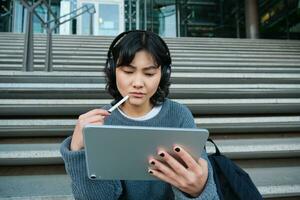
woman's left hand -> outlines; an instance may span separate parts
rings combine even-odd
[[[198,197],[202,192],[205,186],[208,176],[208,168],[207,161],[201,158],[197,161],[194,160],[191,155],[180,146],[176,145],[173,149],[175,153],[182,159],[187,167],[184,166],[165,150],[161,149],[158,150],[158,154],[165,163],[164,163],[153,157],[149,157],[149,163],[151,166],[148,172],[154,176],[176,187],[182,191],[194,197]]]

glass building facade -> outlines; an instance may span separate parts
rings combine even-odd
[[[247,37],[246,30],[247,29],[246,16],[247,7],[246,0],[47,0],[54,14],[58,17],[69,13],[77,8],[85,5],[90,6],[94,6],[96,13],[92,15],[85,13],[59,26],[54,32],[55,34],[102,35],[116,35],[122,31],[140,29],[153,31],[164,37],[212,37],[235,38],[243,38]],[[259,38],[282,39],[300,39],[300,0],[257,0],[257,18]],[[0,0],[1,4],[0,9],[0,32],[24,32],[26,24],[26,19],[27,11],[23,6],[20,0]],[[44,5],[42,5],[36,8],[36,12],[43,20],[48,21],[54,18],[49,13]],[[33,22],[34,33],[46,33],[39,19],[34,15]],[[31,0],[25,0],[31,2]]]

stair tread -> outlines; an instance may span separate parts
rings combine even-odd
[[[2,167],[3,169],[0,175],[0,186],[3,190],[3,193],[0,198],[11,197],[26,197],[36,199],[39,197],[43,199],[47,197],[59,198],[66,197],[71,198],[70,177],[66,175],[63,168],[59,167],[60,170],[55,170],[56,172],[49,174],[49,169],[46,170],[46,175],[41,170],[40,174],[33,175],[19,174],[20,170],[13,167],[11,170]],[[248,172],[254,183],[255,183],[259,190],[265,198],[275,197],[292,196],[298,195],[300,190],[300,167],[287,164],[283,166],[273,164],[266,167],[260,167],[254,168],[244,167],[245,171]],[[14,175],[10,175],[10,171],[13,170]],[[274,174],[280,174],[283,176],[274,176]],[[21,171],[25,170],[23,166]],[[35,168],[34,167],[35,171],[40,171]]]
[[[257,159],[264,158],[272,158],[289,157],[293,156],[300,157],[300,137],[294,137],[292,138],[271,138],[249,139],[219,139],[215,141],[219,148],[224,154],[233,159],[248,159],[253,158]],[[22,159],[32,160],[31,164],[35,164],[35,159],[43,159],[43,161],[50,164],[62,164],[61,156],[59,151],[60,143],[38,143],[38,139],[35,143],[17,144],[13,143],[7,144],[0,144],[0,159],[5,165],[24,164],[24,160]],[[213,153],[214,149],[212,145],[208,143],[207,150],[208,153]],[[51,158],[55,158],[61,161],[58,163],[57,162],[51,163]]]

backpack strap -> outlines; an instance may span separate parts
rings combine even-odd
[[[211,142],[214,146],[215,148],[215,152],[216,150],[215,155],[221,155],[221,154],[217,146],[214,141],[210,138],[208,138],[207,141]]]

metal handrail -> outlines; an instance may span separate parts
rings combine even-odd
[[[6,12],[2,14],[0,14],[0,18],[3,17],[8,16],[6,15],[11,15],[12,13],[12,9],[11,7],[9,11],[6,7],[2,6],[2,7]]]
[[[42,24],[43,28],[45,28],[47,32],[47,40],[45,64],[45,71],[53,71],[52,54],[52,32],[58,27],[62,24],[67,22],[87,12],[89,13],[92,21],[93,15],[96,11],[94,5],[91,6],[85,5],[65,15],[58,17],[54,14],[46,0],[39,0],[31,5],[29,5],[28,0],[21,0],[21,2],[25,8],[27,8],[28,12],[24,46],[23,69],[25,71],[33,71],[33,64],[34,66],[33,59],[34,59],[33,54],[33,26],[32,22],[33,18],[33,14],[39,19]],[[54,19],[48,21],[44,21],[38,14],[35,10],[37,6],[41,5],[41,3],[45,5]],[[78,14],[77,14],[72,17],[61,22],[59,20],[70,15],[75,13],[80,10],[83,10]],[[55,25],[51,29],[50,24],[54,22]],[[91,25],[90,34],[92,34],[93,30]]]
[[[93,4],[89,9],[89,6],[87,5],[85,5],[81,7],[77,9],[76,9],[69,13],[59,17],[58,19],[62,18],[67,17],[67,16],[77,12],[78,11],[84,9],[82,8],[86,8],[87,9],[83,11],[83,12],[76,15],[71,18],[60,23],[61,24],[62,24],[68,21],[81,15],[81,14],[85,14],[83,13],[88,12],[90,14],[94,14],[95,12],[95,8]],[[53,19],[51,20],[47,21],[50,23],[55,21],[55,19]],[[92,10],[91,12],[89,11]]]

